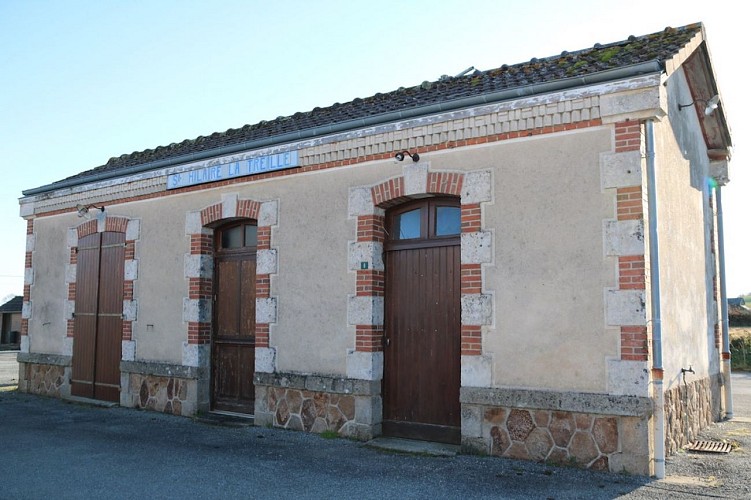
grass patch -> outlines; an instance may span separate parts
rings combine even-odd
[[[320,436],[325,439],[335,439],[340,437],[338,433],[338,432],[331,430],[326,430],[318,434]]]
[[[730,339],[731,363],[731,369],[741,371],[751,371],[751,327],[732,327],[729,329]]]

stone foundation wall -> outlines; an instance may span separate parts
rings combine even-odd
[[[60,398],[70,397],[70,376],[71,356],[22,352],[16,357],[19,364],[19,376],[18,391]]]
[[[484,454],[606,471],[648,475],[650,471],[649,417],[651,413],[651,403],[645,398],[591,394],[481,388],[462,388],[462,448],[464,452]]]
[[[335,432],[342,436],[363,440],[371,439],[380,433],[381,413],[380,382],[312,375],[255,373],[256,398],[255,409],[255,424],[319,433],[328,431]]]
[[[184,379],[131,373],[129,377],[129,385],[131,389],[128,395],[130,402],[127,406],[178,415],[192,415],[195,405],[188,401],[188,390],[190,381]]]
[[[697,439],[699,432],[712,423],[721,419],[721,375],[717,374],[709,378],[683,383],[665,392],[665,416],[666,454],[674,454],[682,447]],[[690,372],[686,377],[691,377]]]
[[[25,384],[23,388],[19,384],[19,391],[59,398],[69,395],[70,391],[69,378],[66,373],[66,367],[58,365],[39,364],[23,363],[25,374]]]

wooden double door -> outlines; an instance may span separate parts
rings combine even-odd
[[[216,231],[215,253],[214,302],[214,323],[212,343],[212,409],[252,415],[254,411],[255,328],[257,230],[254,224],[246,222],[227,226]]]
[[[120,401],[120,367],[122,344],[122,327],[125,244],[125,234],[120,232],[104,232],[89,235],[79,239],[77,250],[77,265],[71,386],[71,395],[115,402]]]
[[[460,405],[459,401],[461,329],[460,296],[460,209],[458,199],[431,199],[401,205],[387,213],[387,241],[385,247],[385,319],[384,323],[383,434],[392,436],[441,442],[456,443],[460,441]]]

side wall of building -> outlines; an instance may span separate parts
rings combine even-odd
[[[682,70],[671,75],[667,82],[669,96],[668,119],[655,126],[657,156],[656,173],[657,184],[663,350],[666,426],[666,448],[669,454],[694,440],[701,429],[722,417],[719,339],[716,335],[719,313],[715,286],[717,272],[715,264],[714,214],[711,200],[713,193],[710,163],[699,123],[698,113],[703,113],[703,101],[679,110],[678,105],[693,101]]]

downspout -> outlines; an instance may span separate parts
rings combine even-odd
[[[721,316],[722,336],[722,373],[724,388],[725,419],[733,419],[733,408],[731,374],[731,360],[729,336],[729,330],[727,296],[725,274],[724,230],[722,204],[721,187],[718,185],[715,190],[715,195],[717,207],[717,219],[720,287]]]
[[[654,126],[653,120],[649,119],[645,121],[646,136],[645,141],[647,177],[648,205],[648,218],[651,294],[652,352],[652,371],[654,410],[654,476],[662,480],[665,476],[665,423],[664,402],[662,344],[660,290],[659,254],[658,235],[658,217],[655,168],[655,149]]]

